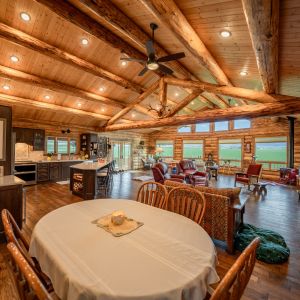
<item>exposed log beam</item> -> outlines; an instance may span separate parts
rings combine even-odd
[[[286,101],[263,104],[241,106],[222,109],[209,110],[202,112],[197,112],[193,115],[175,116],[157,120],[133,122],[126,124],[116,124],[103,128],[103,131],[110,131],[134,129],[151,128],[166,126],[174,126],[192,124],[202,122],[208,122],[246,118],[253,118],[269,116],[274,116],[286,114],[295,114],[300,113],[300,102],[297,100],[292,100],[290,101]]]
[[[279,41],[278,37],[279,27],[279,0],[242,0],[243,8],[251,38],[252,44],[255,54],[258,68],[265,92],[270,93],[278,93],[278,45]]]
[[[198,96],[202,93],[202,90],[197,90],[187,96],[174,107],[172,109],[167,115],[166,117],[171,117],[175,115],[175,114],[186,106]]]
[[[62,122],[48,121],[36,119],[24,118],[14,118],[13,121],[13,126],[15,127],[30,128],[36,128],[38,123],[38,125],[42,125],[44,129],[48,129],[53,131],[53,128],[60,130],[61,128],[68,127],[72,126],[72,132],[76,131],[80,133],[83,131],[91,132],[95,132],[99,131],[99,128],[97,127],[86,126],[74,124],[70,124],[69,122]]]
[[[159,82],[159,101],[162,106],[165,107],[167,103],[167,86],[164,80],[164,77],[162,77]]]
[[[187,20],[176,4],[173,0],[141,0],[145,7],[168,27],[177,37],[185,47],[189,50],[196,60],[198,60],[212,75],[219,84],[224,85],[231,85],[229,80],[214,58],[208,50],[202,41]]]
[[[59,82],[34,75],[13,69],[0,65],[0,76],[6,78],[43,88],[81,98],[86,100],[104,104],[116,107],[121,107],[122,109],[125,105],[122,103],[112,99],[95,94],[72,86]]]
[[[141,105],[137,104],[134,107],[134,109],[146,115],[147,115],[152,118],[155,119],[157,118],[157,115],[154,113],[148,110],[148,109]]]
[[[186,88],[201,89],[208,92],[216,94],[225,95],[233,97],[246,99],[257,102],[262,103],[267,103],[282,100],[293,100],[297,99],[299,102],[300,98],[298,97],[288,96],[276,94],[267,94],[266,92],[247,89],[237,87],[227,86],[222,86],[203,82],[197,81],[185,80],[174,78],[166,77],[165,80],[166,83],[172,85],[181,86]]]
[[[58,15],[67,21],[72,23],[78,27],[92,35],[97,38],[108,44],[112,47],[121,51],[132,57],[142,59],[146,59],[146,56],[140,52],[109,30],[102,26],[97,22],[79,10],[71,4],[64,0],[55,0],[57,1],[49,0],[33,0],[45,6],[54,13]]]
[[[98,19],[102,24],[106,24],[126,37],[136,44],[145,53],[145,44],[147,40],[152,38],[144,31],[131,19],[125,14],[115,5],[111,1],[107,0],[69,0],[72,4],[88,14],[97,21]],[[181,63],[177,61],[173,61],[168,64],[175,73],[177,77],[191,79],[191,74]],[[156,42],[155,45],[156,55],[159,57],[164,56],[170,54],[164,49]]]
[[[107,124],[110,125],[114,123],[126,114],[138,104],[141,102],[150,95],[158,88],[160,81],[158,80],[149,87],[146,91],[141,94],[127,106],[119,112],[112,117],[108,122]]]
[[[28,48],[37,52],[43,55],[45,55],[82,70],[96,76],[115,83],[127,89],[127,88],[138,93],[142,93],[143,91],[142,87],[137,84],[119,76],[108,71],[98,66],[80,58],[56,47],[40,40],[21,31],[8,26],[7,24],[0,23],[0,37],[18,45]]]
[[[201,101],[203,103],[208,107],[211,108],[215,108],[218,106],[209,99],[202,94],[203,95],[199,95],[198,97]]]
[[[104,120],[108,120],[112,117],[109,116],[91,112],[81,110],[63,106],[34,100],[26,98],[18,97],[1,93],[0,94],[0,103],[8,104],[6,103],[8,103],[26,107],[33,107],[41,110],[50,111],[48,110],[53,111],[59,113],[69,113],[78,116],[86,117],[90,117],[96,119]]]

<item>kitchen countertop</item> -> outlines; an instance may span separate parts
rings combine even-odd
[[[110,163],[108,162],[101,163],[95,162],[82,162],[84,163],[77,164],[73,166],[70,166],[70,168],[73,168],[83,170],[97,170],[105,167]]]
[[[66,162],[83,162],[83,160],[74,159],[72,160],[49,160],[51,161],[47,160],[33,161],[15,161],[15,163],[16,165],[21,164],[33,164],[37,163],[35,164],[42,163],[49,163]]]
[[[17,185],[21,184],[24,185],[25,183],[26,182],[17,177],[13,175],[8,175],[6,176],[0,176],[0,187],[4,186]]]

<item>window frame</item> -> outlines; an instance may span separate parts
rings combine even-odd
[[[45,154],[49,154],[52,153],[55,155],[59,154],[64,155],[74,155],[78,153],[78,143],[76,138],[60,136],[46,136],[45,141]],[[58,140],[66,140],[67,142],[67,149],[68,149],[67,153],[58,153]],[[54,152],[48,152],[48,140],[49,138],[54,140]],[[71,141],[75,141],[76,144],[76,148],[74,153],[71,153],[70,148],[70,143]]]
[[[203,159],[204,153],[204,140],[196,140],[186,139],[182,141],[182,158],[185,159],[192,159],[190,160],[197,159]],[[198,144],[202,146],[201,152],[203,153],[201,155],[200,158],[198,157],[185,157],[184,154],[184,145],[186,144],[196,144],[194,145]]]
[[[218,121],[214,122],[214,131],[216,132],[220,132],[229,131],[230,129],[230,122],[227,120],[223,121]],[[216,129],[216,123],[224,123],[227,122],[227,129],[217,130]]]
[[[209,133],[211,130],[211,123],[209,122],[203,122],[201,123],[196,123],[195,126],[195,132],[198,133]],[[201,125],[202,124],[208,124],[208,130],[206,131],[198,131],[197,129],[197,125]]]
[[[158,147],[158,145],[162,145],[157,142],[169,142],[169,145],[172,145],[172,156],[164,156],[160,154],[158,155],[162,158],[172,158],[173,160],[174,156],[174,151],[175,149],[174,140],[156,140],[155,143],[155,149],[159,148]],[[167,143],[164,144],[168,145]]]
[[[275,171],[279,171],[280,167],[287,167],[288,162],[289,144],[289,137],[287,136],[281,135],[283,136],[270,136],[260,137],[258,136],[254,138],[254,155],[257,156],[257,144],[262,143],[266,144],[267,143],[275,143],[282,142],[286,143],[286,154],[285,161],[262,160],[259,159],[259,156],[256,160],[257,163],[261,163],[263,165],[263,170]],[[277,168],[273,168],[272,166],[273,164],[282,165],[284,165]],[[268,168],[264,167],[265,164],[268,164]],[[272,139],[274,140],[276,141],[272,141]],[[281,141],[279,140],[282,139]]]
[[[235,130],[244,130],[251,129],[252,125],[251,119],[235,119],[237,120],[233,120],[233,125],[232,129]],[[238,121],[242,121],[240,120],[245,120],[249,121],[249,127],[235,128],[235,122]]]
[[[177,133],[181,134],[185,134],[192,133],[192,126],[190,125],[182,125],[181,127],[180,125],[177,129]],[[182,132],[178,131],[182,128],[186,128],[185,127],[190,129],[190,131]]]
[[[218,157],[219,165],[222,165],[221,162],[222,161],[230,160],[232,162],[237,162],[240,164],[238,165],[234,165],[230,164],[231,167],[240,168],[238,169],[242,168],[243,164],[243,140],[242,138],[232,139],[228,138],[218,139]],[[225,159],[220,156],[220,145],[223,144],[239,144],[241,152],[240,159]],[[228,142],[223,142],[223,141],[227,141]],[[232,141],[231,143],[229,142]],[[240,142],[237,142],[238,141]]]

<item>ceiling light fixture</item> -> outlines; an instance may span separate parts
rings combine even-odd
[[[127,64],[127,62],[126,61],[122,61],[121,64],[122,66],[126,66]]]
[[[135,115],[133,112],[131,115],[134,119]]]
[[[47,101],[48,99],[49,101],[50,97],[49,95],[45,95],[44,97]]]
[[[227,30],[222,30],[220,33],[221,37],[226,38],[227,38],[231,36],[231,32]]]
[[[194,101],[192,101],[191,104],[194,105]]]
[[[28,22],[32,19],[31,18],[29,14],[25,12],[21,12],[20,15],[21,19],[26,22]]]
[[[10,58],[12,62],[18,62],[19,60],[20,59],[16,56],[14,55],[13,54]]]
[[[82,40],[81,38],[81,43],[84,45],[88,45],[89,41],[85,38],[83,38]]]
[[[159,68],[159,64],[156,62],[155,61],[147,63],[147,68],[150,70],[157,70]]]
[[[242,76],[247,76],[249,74],[245,71],[241,71],[240,74]]]
[[[104,87],[101,87],[100,86],[99,91],[103,92],[104,91]]]
[[[105,108],[102,108],[101,111],[104,112],[105,110]]]
[[[78,107],[81,107],[82,105],[79,101],[77,104]]]
[[[178,97],[179,95],[179,93],[177,91],[175,94],[175,97]]]
[[[3,85],[3,89],[6,90],[10,90],[10,86],[8,85]]]

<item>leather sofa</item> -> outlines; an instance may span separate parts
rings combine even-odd
[[[152,168],[153,175],[155,182],[160,182],[158,183],[164,184],[165,179],[166,180],[170,180],[179,182],[183,183],[185,178],[185,176],[183,175],[177,175],[169,174],[168,171],[168,164],[167,164],[163,162],[158,162],[160,163],[156,163]]]

